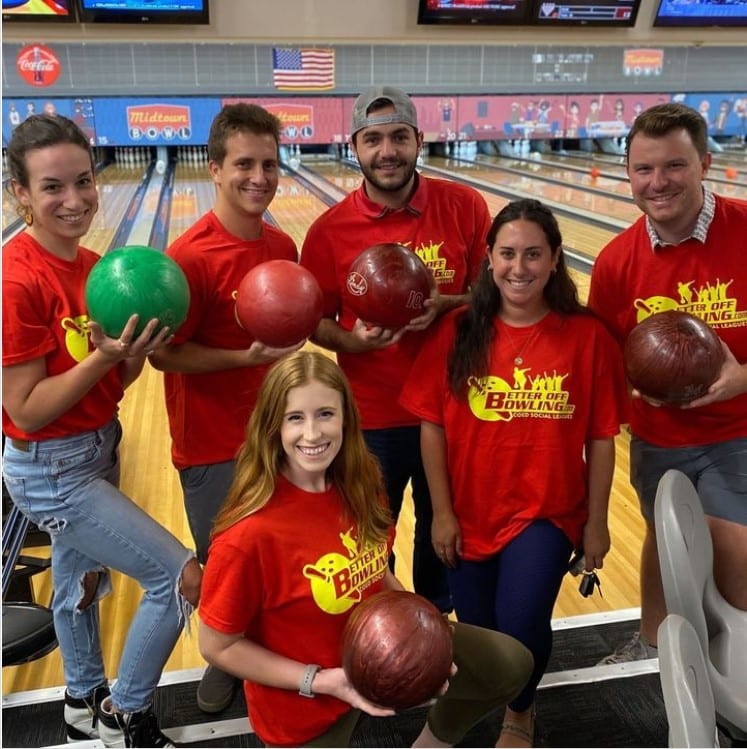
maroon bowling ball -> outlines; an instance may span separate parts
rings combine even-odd
[[[719,338],[704,321],[688,313],[676,310],[669,310],[648,317],[633,328],[626,339],[623,352],[627,376],[631,384],[643,395],[655,400],[674,405],[685,404],[705,394],[719,374],[724,361],[724,353]]]
[[[434,697],[449,677],[453,656],[452,629],[444,617],[432,603],[417,594],[405,591],[386,591],[374,595],[356,607],[345,626],[342,642],[342,666],[351,684],[365,698],[378,705],[397,710],[403,710],[423,703]]]
[[[251,334],[253,338],[270,347],[281,348],[292,346],[302,341],[313,333],[322,317],[323,305],[323,294],[314,276],[308,270],[289,260],[270,260],[256,266],[247,273],[239,284],[236,300],[235,310],[238,323]]]
[[[362,252],[350,266],[344,289],[345,300],[358,318],[367,323],[386,328],[395,329],[403,327],[424,312],[423,302],[430,297],[432,274],[416,254],[402,245],[390,243],[371,246]]]

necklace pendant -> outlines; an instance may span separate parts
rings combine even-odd
[[[518,366],[522,365],[523,364],[523,360],[521,356],[516,356],[514,360],[515,365]]]

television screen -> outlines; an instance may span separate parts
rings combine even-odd
[[[418,24],[463,24],[482,25],[525,24],[529,23],[529,13],[532,0],[419,0],[418,19]]]
[[[209,24],[209,0],[80,0],[80,19],[85,23],[126,23]]]
[[[660,0],[653,24],[656,28],[666,26],[675,27],[701,27],[716,26],[732,27],[747,26],[747,4],[742,0],[701,0],[696,3],[691,0]]]
[[[620,27],[630,27],[634,26],[641,0],[559,0],[555,2],[551,0],[534,0],[531,17],[531,22],[543,25],[559,27],[577,25]]]
[[[77,20],[75,13],[74,0],[2,0],[2,22],[73,22]]]

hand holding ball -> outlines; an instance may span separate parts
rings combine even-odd
[[[270,260],[256,266],[245,275],[238,288],[235,311],[238,322],[254,338],[267,346],[275,348],[285,348],[298,344],[313,333],[321,320],[323,311],[323,293],[312,273],[298,264],[288,260]]]
[[[173,333],[186,319],[190,302],[190,293],[187,279],[178,264],[164,253],[150,247],[138,246],[127,246],[107,252],[93,267],[88,277],[85,288],[85,301],[89,318],[100,325],[106,335],[113,338],[119,338],[132,314],[139,314],[139,319],[133,337],[139,336],[151,319],[158,318],[161,327],[168,326]]]
[[[453,656],[452,629],[435,606],[422,596],[406,591],[386,591],[374,595],[356,607],[345,625],[342,642],[342,666],[351,684],[364,697],[377,705],[398,710],[406,709],[423,703],[435,697],[450,675]]]
[[[666,404],[681,405],[703,396],[719,374],[725,358],[720,339],[708,325],[697,317],[678,310],[670,310],[649,316],[630,331],[624,346],[624,359],[627,376],[633,387],[644,396]]]
[[[389,329],[403,328],[414,318],[423,314],[425,301],[430,297],[432,274],[416,254],[402,245],[390,243],[371,246],[362,252],[350,266],[343,293],[348,305],[359,319],[367,323]]]

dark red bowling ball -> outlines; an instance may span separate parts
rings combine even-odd
[[[268,346],[276,348],[285,348],[301,342],[313,333],[322,317],[323,305],[323,294],[314,276],[308,270],[289,260],[271,260],[257,265],[246,274],[239,285],[235,308],[237,320],[255,339]]]
[[[375,704],[397,710],[406,709],[423,703],[434,697],[449,677],[453,656],[452,629],[443,616],[432,603],[417,594],[405,591],[386,591],[374,595],[356,607],[345,626],[342,642],[342,664],[349,681],[360,694]]]
[[[688,313],[676,310],[670,310],[649,316],[633,328],[627,337],[624,347],[624,362],[629,381],[641,394],[655,400],[674,405],[687,403],[703,395],[718,376],[724,361],[724,354],[719,337],[704,321]]]
[[[389,243],[371,246],[362,252],[350,266],[344,290],[345,299],[358,318],[367,323],[386,328],[395,329],[403,327],[424,312],[423,302],[430,297],[432,274],[416,254],[402,245]]]

